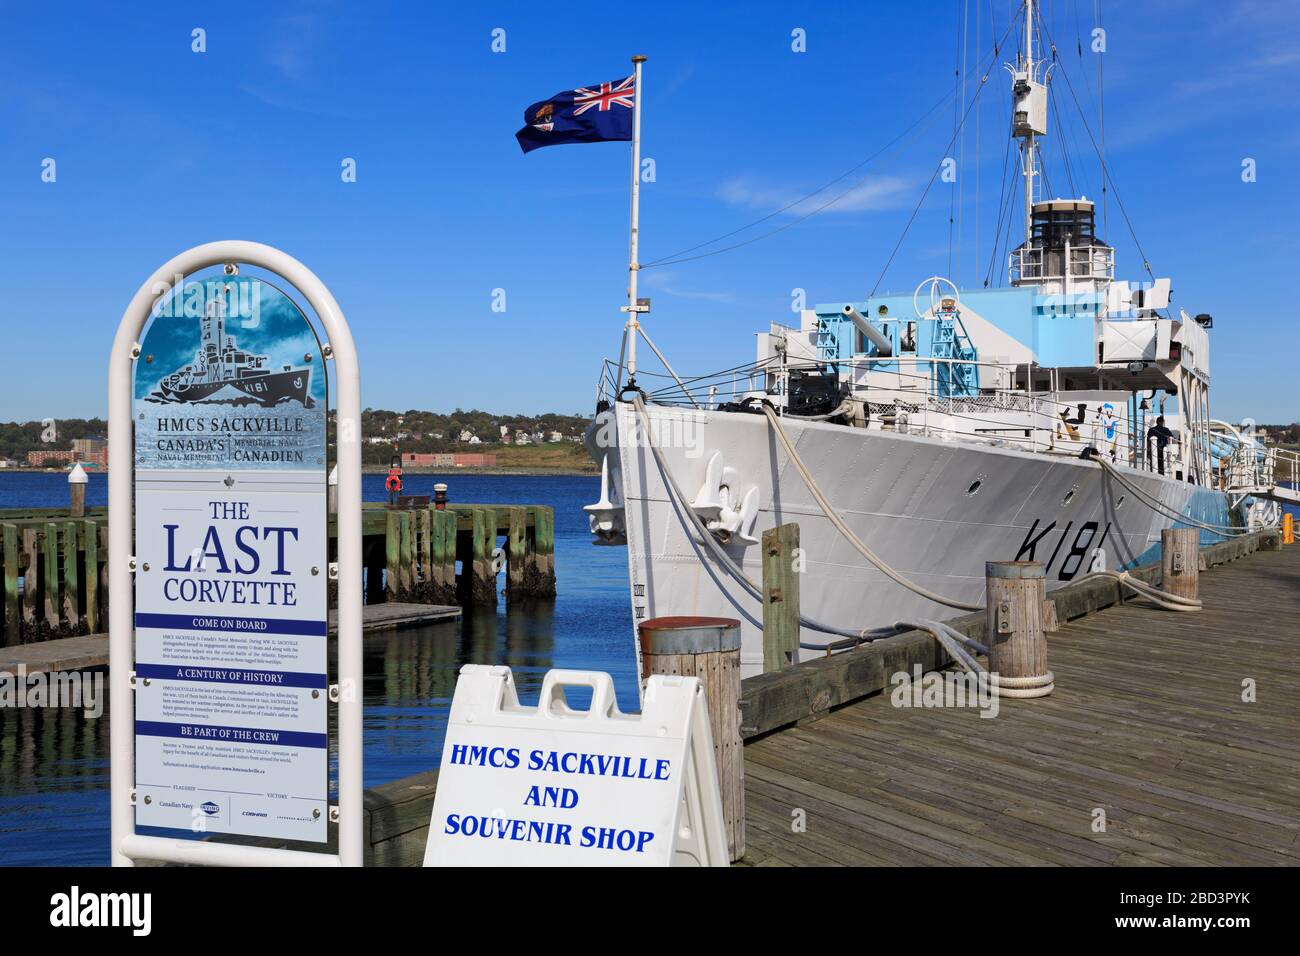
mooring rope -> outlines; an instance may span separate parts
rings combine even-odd
[[[916,594],[936,603],[963,610],[980,611],[985,605],[971,603],[940,595],[908,579],[872,551],[849,527],[838,514],[823,493],[786,434],[777,415],[770,405],[764,404],[762,408],[775,434],[785,450],[789,459],[824,514],[848,542],[874,566],[892,580]]]
[[[1186,524],[1225,536],[1251,533],[1249,528],[1244,528],[1206,523],[1175,511],[1134,483],[1129,481],[1115,466],[1099,455],[1089,455],[1084,460],[1094,461],[1098,464],[1121,484],[1136,495],[1153,510]]]
[[[800,649],[833,650],[839,645],[855,646],[895,635],[905,628],[923,630],[932,635],[965,670],[978,671],[981,667],[961,645],[965,644],[986,655],[988,648],[947,625],[937,621],[896,622],[892,627],[849,629],[826,624],[801,614],[799,625],[821,633],[836,635],[850,640],[819,645],[799,642]],[[793,446],[770,405],[763,404],[763,411],[790,459],[824,514],[848,541],[879,570],[891,579],[928,600],[969,611],[985,610],[985,606],[948,599],[912,582],[881,559],[862,542],[831,506]],[[742,586],[753,599],[763,603],[763,591],[725,551],[695,511],[677,483],[661,451],[650,438],[652,430],[643,398],[639,392],[633,394],[632,403],[638,415],[646,444],[651,450],[671,496],[722,569]],[[1081,583],[1092,578],[1107,577],[1163,608],[1173,611],[1199,611],[1203,602],[1168,592],[1135,578],[1126,571],[1096,570],[1087,574],[1074,583]],[[1054,686],[1054,676],[1050,671],[1045,675],[1022,678],[991,676],[997,682],[1001,695],[1016,698],[1032,698],[1050,694]],[[1093,458],[1105,467],[1111,467],[1099,458]]]
[[[633,404],[638,414],[644,433],[645,442],[652,452],[670,493],[678,505],[679,511],[685,514],[699,537],[721,567],[734,579],[757,601],[763,603],[763,590],[728,555],[691,506],[671,472],[661,451],[650,438],[652,431],[642,396],[638,393],[633,394]],[[847,629],[825,624],[801,614],[800,624],[814,631],[850,638],[860,642],[867,642],[896,634],[896,628],[858,629]]]
[[[1029,699],[1047,696],[1053,692],[1055,674],[1049,670],[1044,674],[1020,677],[1008,677],[987,670],[961,645],[965,643],[974,647],[987,655],[989,650],[943,622],[923,619],[922,620],[898,622],[898,626],[927,632],[946,650],[951,658],[967,673],[987,675],[990,685],[996,689],[998,696],[1013,699]]]

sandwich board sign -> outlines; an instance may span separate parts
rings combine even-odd
[[[229,275],[180,285],[156,304],[136,362],[133,390],[135,501],[135,815],[137,825],[326,842],[329,816],[328,785],[326,382],[324,354],[312,325],[291,298],[261,279]]]
[[[728,866],[728,853],[710,728],[702,687],[695,677],[653,675],[647,681],[640,715],[619,712],[610,675],[598,672],[551,670],[543,681],[538,707],[520,706],[509,667],[466,664],[460,672],[451,708],[424,862],[426,866],[504,865],[559,866]],[[590,687],[593,701],[589,710],[572,710],[562,693],[565,686]]]

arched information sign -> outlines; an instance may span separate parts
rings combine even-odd
[[[109,529],[112,857],[116,866],[138,859],[230,865],[362,865],[362,803],[360,398],[356,353],[342,312],[322,282],[292,257],[265,245],[229,240],[195,247],[162,266],[137,292],[118,327],[109,375]],[[330,821],[338,820],[338,855],[137,834],[137,826],[325,844]],[[327,413],[330,381],[337,388],[338,562],[328,563]],[[271,282],[239,273],[241,264],[267,270],[297,289],[318,316],[328,338],[324,344],[295,302]],[[346,582],[338,591],[338,680],[328,681],[327,581]],[[328,707],[338,706],[338,806],[328,800]],[[215,265],[224,272],[195,282],[185,278]]]

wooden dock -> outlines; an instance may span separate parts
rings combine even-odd
[[[358,583],[368,607],[394,603],[439,606],[497,605],[497,574],[504,568],[508,600],[555,597],[554,514],[550,506],[449,503],[444,511],[433,506],[396,508],[370,504],[363,508],[362,580]],[[3,583],[0,649],[55,639],[94,635],[106,627],[108,587],[106,508],[87,508],[84,515],[73,519],[67,509],[0,509],[0,579]],[[335,520],[330,521],[330,561],[336,558]],[[331,607],[336,603],[336,584],[331,583]]]
[[[1069,622],[1049,638],[1050,665],[1057,678],[1053,695],[1035,700],[1001,700],[997,717],[985,719],[973,708],[894,708],[886,692],[846,705],[809,724],[780,729],[748,742],[745,752],[748,851],[743,863],[754,865],[1300,865],[1300,547],[1250,554],[1201,575],[1202,613],[1163,612],[1136,600]],[[1254,681],[1256,702],[1244,702],[1245,681]]]
[[[0,672],[16,673],[21,665],[27,673],[67,671],[109,666],[108,634],[95,635],[56,639],[0,649]],[[461,608],[454,606],[396,603],[363,606],[363,634],[410,628],[457,620],[462,616]],[[329,616],[329,633],[331,637],[337,635],[337,612],[331,610]]]
[[[1045,699],[1000,701],[998,717],[982,719],[975,709],[895,709],[882,689],[895,669],[944,666],[932,640],[915,632],[741,682],[747,848],[741,866],[933,865],[1159,866],[1170,865],[1298,865],[1300,859],[1300,701],[1300,546],[1279,547],[1277,535],[1251,535],[1202,550],[1210,570],[1200,578],[1206,610],[1185,614],[1162,611],[1135,599],[1122,603],[1114,585],[1093,581],[1052,592],[1063,626],[1048,639],[1057,690]],[[418,866],[424,853],[438,773],[431,770],[366,791],[367,865]],[[978,633],[982,614],[952,622],[960,629]],[[1255,682],[1257,703],[1241,699],[1247,678]],[[1134,573],[1158,582],[1159,566]]]

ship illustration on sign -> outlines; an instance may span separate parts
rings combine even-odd
[[[257,404],[269,408],[288,400],[295,400],[307,408],[313,407],[316,401],[310,396],[311,368],[286,365],[279,371],[268,367],[269,357],[240,349],[234,338],[225,332],[224,303],[217,297],[208,303],[201,321],[201,341],[193,361],[162,377],[148,399],[163,403]]]

